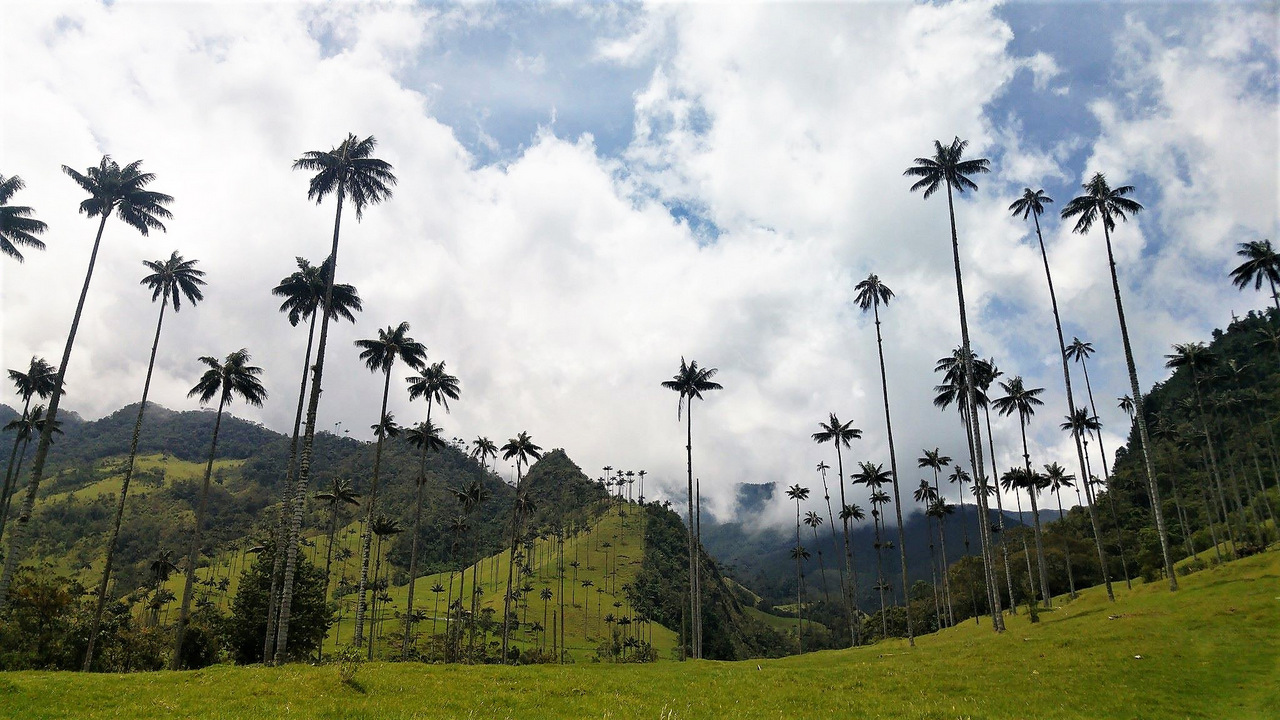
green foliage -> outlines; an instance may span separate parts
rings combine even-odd
[[[353,685],[358,672],[365,662],[364,655],[359,647],[349,644],[338,653],[337,660],[339,678],[342,683],[348,685]]]
[[[254,562],[241,575],[238,590],[232,603],[232,615],[226,639],[230,653],[235,662],[245,664],[262,662],[263,640],[265,636],[267,609],[274,555],[269,548],[258,554]],[[325,599],[325,580],[323,571],[310,562],[304,553],[299,553],[295,573],[289,628],[289,659],[303,659],[314,654],[333,621],[333,609]]]

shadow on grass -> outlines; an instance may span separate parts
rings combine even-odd
[[[365,696],[368,692],[365,686],[359,681],[353,678],[352,680],[346,681],[343,684],[355,692]]]

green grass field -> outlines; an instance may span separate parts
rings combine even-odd
[[[900,640],[852,650],[829,651],[776,660],[625,665],[580,663],[569,666],[475,667],[372,662],[360,670],[352,687],[339,682],[336,666],[216,667],[198,671],[116,675],[22,672],[0,675],[0,716],[31,718],[660,718],[666,720],[741,718],[1194,718],[1243,720],[1274,717],[1280,694],[1280,553],[1273,552],[1187,575],[1179,593],[1169,593],[1161,583],[1120,592],[1114,605],[1095,587],[1031,625],[1024,614],[1008,617],[1008,632],[998,636],[974,622],[918,639],[915,649]]]

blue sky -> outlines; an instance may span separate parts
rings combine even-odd
[[[91,233],[59,165],[89,166],[103,154],[145,161],[160,189],[177,197],[168,233],[148,238],[111,227],[69,374],[70,386],[102,389],[70,405],[92,418],[136,400],[145,367],[151,305],[135,284],[139,262],[178,249],[210,271],[208,299],[165,330],[153,391],[159,403],[185,410],[198,356],[248,347],[265,369],[272,402],[238,413],[286,429],[303,342],[274,316],[266,290],[292,269],[295,255],[317,259],[327,248],[331,208],[306,202],[305,179],[288,168],[301,151],[332,146],[348,132],[374,136],[401,179],[393,200],[344,225],[340,275],[365,295],[366,313],[337,332],[320,426],[369,427],[380,385],[361,368],[349,343],[402,320],[463,380],[464,397],[445,420],[447,433],[501,440],[527,429],[543,447],[564,447],[588,472],[605,465],[648,470],[658,490],[678,498],[684,459],[674,397],[657,386],[685,356],[719,368],[726,388],[698,407],[694,457],[712,513],[728,514],[736,482],[804,483],[825,452],[808,438],[833,410],[865,430],[854,459],[888,462],[873,329],[852,301],[854,283],[875,271],[898,293],[883,316],[901,479],[910,485],[917,448],[938,446],[956,457],[962,437],[953,415],[932,408],[933,361],[959,342],[944,201],[911,195],[901,171],[936,140],[963,136],[994,168],[956,207],[977,351],[1046,390],[1046,408],[1029,430],[1035,461],[1073,463],[1070,442],[1056,427],[1065,408],[1042,268],[1027,225],[1005,209],[1026,184],[1043,188],[1059,202],[1043,222],[1068,336],[1079,334],[1099,349],[1089,368],[1112,450],[1127,430],[1113,397],[1128,393],[1101,237],[1073,235],[1055,216],[1090,172],[1136,187],[1148,209],[1113,237],[1142,382],[1160,380],[1168,344],[1199,338],[1267,299],[1226,283],[1234,243],[1277,235],[1277,21],[1274,5],[1187,3],[588,4],[116,3],[10,3],[0,37],[3,61],[29,70],[5,75],[0,120],[0,172],[25,178],[24,203],[51,225],[47,251],[0,265],[0,351],[7,368],[59,353]],[[995,419],[998,466],[1017,462],[1017,423]],[[390,400],[397,417],[413,418],[421,409],[398,394]]]

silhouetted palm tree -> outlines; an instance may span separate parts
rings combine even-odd
[[[0,611],[7,606],[9,588],[14,571],[25,558],[29,542],[27,527],[33,512],[59,408],[66,371],[84,307],[106,222],[112,213],[146,237],[152,229],[165,231],[162,220],[172,217],[166,206],[174,199],[168,195],[144,189],[154,180],[154,174],[140,172],[141,161],[136,161],[121,168],[110,156],[104,156],[97,167],[91,167],[83,174],[65,165],[63,171],[91,195],[78,206],[82,214],[100,219],[83,285],[54,383],[55,389],[51,396],[47,412],[49,423],[41,434],[37,447],[23,504],[12,530],[9,548],[0,580]]]
[[[1277,293],[1277,285],[1280,285],[1280,255],[1275,250],[1268,239],[1240,243],[1237,247],[1237,255],[1245,260],[1230,272],[1230,276],[1234,285],[1241,290],[1245,290],[1252,283],[1255,290],[1260,290],[1264,281],[1269,284],[1276,309],[1280,312],[1280,293]]]
[[[1081,481],[1084,487],[1086,504],[1089,514],[1104,581],[1110,601],[1114,601],[1114,597],[1105,552],[1102,545],[1100,525],[1097,520],[1092,491],[1089,481]],[[1078,408],[1070,415],[1065,417],[1065,421],[1060,425],[1061,429],[1071,432],[1081,443],[1092,432],[1100,426],[1096,417],[1089,414],[1088,410],[1084,408]],[[1082,470],[1088,478],[1088,466],[1084,465]]]
[[[806,526],[810,527],[814,536],[819,561],[823,587],[824,602],[829,602],[829,597],[827,587],[827,582],[825,576],[825,564],[823,560],[823,554],[820,548],[820,541],[818,535],[818,528],[822,525],[824,521],[821,515],[813,511],[807,511],[803,521]]]
[[[890,474],[884,470],[882,465],[869,462],[860,462],[858,472],[852,476],[852,484],[863,484],[871,491],[870,500],[875,528],[874,548],[876,552],[877,564],[877,588],[879,592],[883,635],[887,637],[887,619],[884,592],[887,587],[884,577],[882,561],[882,550],[884,546],[881,537],[881,528],[882,514],[880,508],[889,502],[889,496],[880,489],[891,481]]]
[[[33,217],[34,211],[31,207],[8,204],[15,194],[25,187],[25,183],[17,175],[6,177],[0,174],[0,252],[21,262],[25,259],[18,249],[19,245],[41,250],[45,249],[45,244],[36,237],[47,230],[47,225]]]
[[[469,455],[488,470],[490,460],[496,460],[498,453],[498,449],[495,443],[487,437],[477,437],[472,443],[473,449]]]
[[[174,670],[181,669],[182,655],[181,650],[189,617],[203,524],[207,506],[209,487],[223,410],[237,395],[250,406],[261,407],[268,394],[258,377],[262,372],[261,368],[249,365],[250,356],[247,350],[242,349],[229,354],[223,362],[212,356],[198,358],[208,369],[189,393],[188,397],[197,397],[202,405],[207,404],[214,398],[218,397],[218,407],[211,442],[210,452],[203,478],[194,527],[191,532],[187,556],[186,577],[175,644],[169,667]]]
[[[344,505],[358,507],[360,495],[356,493],[350,481],[344,478],[334,477],[331,481],[328,489],[316,494],[315,498],[328,506],[329,514],[327,533],[326,561],[325,565],[326,593],[328,589],[332,563],[334,541],[338,524],[338,515]]]
[[[1142,395],[1124,313],[1116,266],[1109,233],[1115,228],[1115,219],[1126,221],[1128,216],[1144,210],[1142,205],[1128,197],[1134,190],[1133,186],[1110,187],[1102,173],[1096,173],[1083,187],[1086,193],[1071,200],[1061,211],[1062,219],[1078,218],[1073,231],[1080,234],[1086,234],[1099,219],[1103,228],[1114,295],[1130,383],[1131,395],[1140,406]],[[1171,590],[1178,590],[1178,585],[1168,541],[1156,476],[1149,448],[1150,439],[1145,413],[1137,413],[1135,417],[1138,425],[1151,505],[1161,546],[1165,572],[1168,576]]]
[[[1059,509],[1059,523],[1064,520],[1064,512],[1061,497],[1061,489],[1065,487],[1073,487],[1074,476],[1067,473],[1065,469],[1056,462],[1044,465],[1045,477],[1048,483],[1048,487],[1056,496]],[[1069,533],[1062,532],[1064,553],[1071,599],[1075,599],[1076,595],[1072,565],[1070,556]]]
[[[504,664],[509,658],[510,604],[512,597],[514,567],[516,563],[516,554],[522,506],[527,510],[530,506],[528,497],[521,494],[521,484],[524,466],[541,457],[542,448],[534,443],[526,431],[521,431],[515,438],[511,438],[501,449],[504,460],[515,460],[517,477],[515,490],[516,496],[513,502],[511,535],[510,536],[510,561],[508,565],[508,573],[506,593],[504,599],[502,654]]]
[[[911,188],[912,192],[922,190],[925,200],[945,185],[947,196],[962,341],[963,362],[966,376],[974,377],[970,336],[963,287],[958,238],[955,220],[953,193],[962,193],[968,190],[976,191],[978,186],[968,176],[990,172],[989,162],[986,158],[964,159],[963,155],[968,143],[956,137],[948,147],[935,140],[935,151],[933,157],[920,157],[904,172],[905,176],[920,178]],[[976,420],[977,405],[972,384],[969,384],[967,403],[971,417],[970,432],[974,447],[975,477],[980,484],[985,483],[982,443]],[[980,533],[984,567],[988,588],[994,588],[995,571],[987,533]],[[993,630],[1003,631],[1003,619],[1000,613],[998,593],[988,592],[992,599]],[[978,503],[983,518],[988,517],[984,495],[978,494]]]
[[[16,418],[3,426],[3,432],[15,432],[15,443],[21,443],[21,448],[18,454],[17,463],[13,474],[15,478],[20,476],[25,458],[29,442],[32,437],[38,437],[43,431],[48,421],[45,415],[45,406],[41,404],[31,408],[25,417]],[[51,424],[53,433],[62,434],[61,421],[55,421]],[[7,501],[0,508],[0,520],[9,513],[9,509]]]
[[[23,409],[18,419],[24,421],[30,421],[30,404],[33,397],[47,399],[53,392],[55,388],[56,369],[41,358],[32,356],[26,373],[13,369],[8,370],[8,376],[23,401]],[[16,432],[13,447],[6,471],[3,491],[0,495],[0,537],[2,537],[8,515],[9,503],[19,474],[15,473],[15,461],[19,456],[19,446],[23,447],[20,453],[25,456],[26,445],[32,435],[29,431],[26,435]]]
[[[143,392],[131,440],[129,457],[126,464],[112,529],[108,539],[104,566],[98,589],[96,603],[82,668],[86,673],[90,670],[97,635],[100,625],[126,500],[136,458],[138,445],[166,306],[172,303],[175,312],[180,311],[180,299],[185,296],[193,307],[204,298],[200,287],[206,284],[202,278],[205,273],[195,267],[198,261],[185,259],[174,250],[168,260],[146,261],[142,263],[152,272],[139,282],[153,292],[152,301],[162,300],[145,378]]]
[[[832,441],[837,451],[839,488],[842,508],[847,508],[848,504],[845,496],[842,455],[842,447],[851,447],[851,440],[861,438],[862,434],[861,430],[852,426],[852,421],[842,423],[835,413],[830,413],[828,423],[819,423],[820,431],[812,434],[812,439],[820,445]],[[860,644],[860,630],[856,621],[858,592],[856,574],[851,546],[848,519],[842,509],[841,515],[843,529],[844,557],[842,584],[843,600],[850,623],[851,641],[854,646]]]
[[[696,360],[687,363],[682,356],[679,372],[670,380],[661,382],[662,387],[679,393],[678,420],[687,399],[689,406],[687,421],[687,459],[688,485],[690,588],[693,654],[695,659],[701,659],[702,653],[701,595],[700,574],[700,549],[697,544],[696,516],[694,510],[694,494],[692,464],[692,408],[694,399],[703,399],[703,393],[723,389],[721,385],[711,380],[719,371],[715,368],[700,368]]]
[[[787,489],[786,496],[796,501],[796,548],[801,549],[800,527],[801,523],[800,502],[809,498],[809,489],[796,484]],[[797,562],[797,611],[798,617],[802,617],[801,610],[800,590],[802,582],[802,571],[801,558],[793,552],[793,557]],[[803,653],[803,644],[801,639],[800,644],[800,652]]]
[[[1026,427],[1037,406],[1042,406],[1043,402],[1037,397],[1044,392],[1044,388],[1029,388],[1025,386],[1021,376],[1015,376],[1007,382],[999,383],[1006,395],[993,400],[993,405],[1001,415],[1007,416],[1016,413],[1019,417],[1027,482],[1022,486],[1027,492],[1032,507],[1037,559],[1039,567],[1040,587],[1046,607],[1052,607],[1051,592],[1049,588],[1047,566],[1044,553],[1039,510],[1036,495],[1040,488],[1036,475],[1032,469],[1026,437]]]
[[[376,547],[374,551],[375,557],[373,588],[380,590],[385,586],[380,583],[380,571],[382,558],[381,547],[385,539],[401,533],[403,529],[397,519],[380,514],[369,523],[370,532],[377,538]],[[381,592],[375,592],[373,598],[367,654],[367,659],[372,659],[373,655],[378,623],[378,604],[381,599]]]
[[[390,164],[372,156],[377,141],[371,136],[362,140],[350,133],[341,144],[327,151],[308,151],[292,164],[293,169],[313,172],[308,189],[308,198],[319,204],[330,194],[336,195],[335,221],[330,252],[325,261],[330,270],[325,274],[326,286],[322,306],[334,309],[334,291],[342,213],[345,200],[349,198],[356,211],[357,222],[361,219],[365,208],[390,198],[397,181]],[[308,487],[313,450],[315,430],[327,347],[330,312],[325,312],[321,318],[320,329],[298,464],[298,488]],[[287,649],[288,627],[291,610],[291,579],[286,568],[277,632],[276,661],[282,659]],[[302,509],[295,503],[295,519],[290,523],[300,527]],[[289,543],[287,552],[293,552],[294,543]],[[290,537],[297,537],[298,533],[291,528]]]

